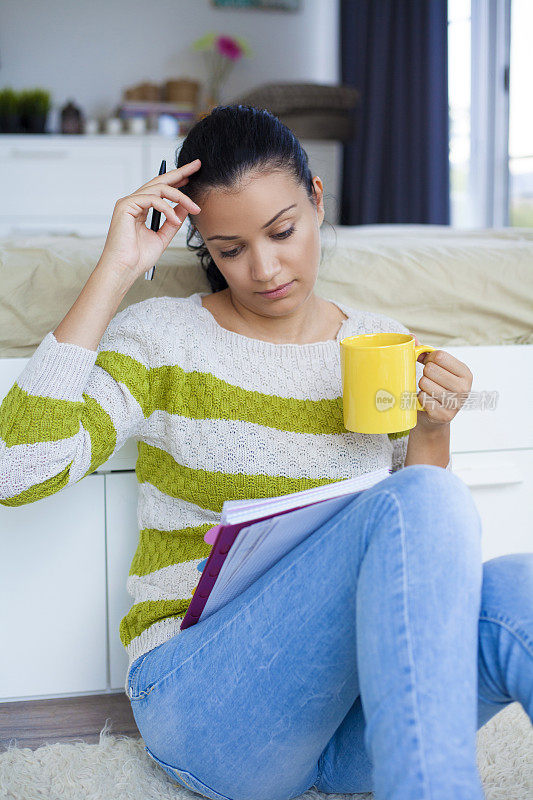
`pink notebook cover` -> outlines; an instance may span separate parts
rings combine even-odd
[[[219,524],[209,529],[204,536],[204,541],[213,546],[205,564],[198,583],[195,589],[189,606],[180,626],[180,631],[198,622],[225,560],[241,529],[250,526],[255,523],[295,511],[296,509],[318,504],[325,501],[319,499],[316,503],[304,502],[283,511],[279,511],[259,517],[234,524]],[[391,474],[392,470],[390,468],[387,473]],[[363,488],[354,491],[365,491]]]
[[[254,523],[294,511],[296,509],[292,508],[285,511],[234,524],[219,524],[208,530],[204,536],[204,541],[209,544],[214,544],[203,570],[184,618],[180,626],[180,631],[198,622],[211,591],[216,581],[226,557],[230,550],[241,529]]]

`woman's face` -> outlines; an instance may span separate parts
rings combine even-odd
[[[234,192],[215,188],[198,201],[202,211],[191,217],[216,265],[226,280],[232,297],[251,310],[266,316],[288,313],[304,302],[313,292],[320,260],[320,226],[324,218],[323,187],[319,177],[313,177],[317,203],[312,203],[305,189],[286,171],[274,171],[267,174],[249,173]],[[294,282],[289,292],[283,297],[269,298],[259,293],[276,288],[289,282]]]

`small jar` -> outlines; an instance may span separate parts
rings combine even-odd
[[[105,120],[105,133],[112,135],[121,135],[123,126],[122,123],[122,119],[115,117],[111,117]]]
[[[146,133],[146,119],[143,117],[132,117],[127,120],[127,129],[128,133],[135,135],[141,135]]]
[[[69,100],[61,110],[61,134],[83,134],[83,116],[81,110],[74,104],[72,100]]]
[[[97,135],[99,132],[99,124],[98,120],[93,118],[88,118],[85,123],[85,131],[84,131],[86,135]]]
[[[173,137],[177,137],[179,133],[179,123],[174,116],[165,114],[160,114],[158,118],[157,130],[159,135]]]

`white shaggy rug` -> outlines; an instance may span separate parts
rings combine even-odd
[[[36,749],[10,747],[0,753],[0,798],[11,800],[169,800],[198,800],[199,795],[177,785],[144,751],[142,738],[116,737],[109,734],[106,721],[98,744],[77,743],[44,745]],[[533,796],[533,726],[519,703],[512,703],[491,719],[477,734],[477,761],[487,800],[530,800]],[[360,800],[373,797],[372,793],[346,795],[324,794],[314,789],[310,789],[299,797],[303,800],[335,800],[345,798]]]

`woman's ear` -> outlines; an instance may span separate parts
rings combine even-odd
[[[323,185],[321,180],[318,176],[314,176],[312,180],[314,197],[317,210],[318,218],[320,227],[324,219],[325,213],[323,201]]]

